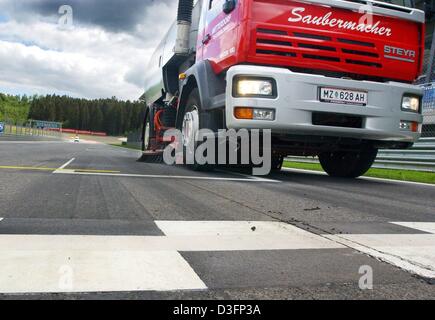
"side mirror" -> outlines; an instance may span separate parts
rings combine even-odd
[[[228,14],[232,12],[236,7],[236,0],[226,0],[223,6],[223,12],[226,14]]]

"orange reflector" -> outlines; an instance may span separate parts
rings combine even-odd
[[[419,126],[420,125],[416,122],[412,122],[411,127],[412,132],[418,132]]]
[[[234,110],[234,114],[235,118],[240,119],[245,119],[252,120],[253,118],[253,108],[243,107],[236,107]]]
[[[188,76],[184,73],[180,73],[182,74],[179,74],[179,80],[185,80],[187,77]]]

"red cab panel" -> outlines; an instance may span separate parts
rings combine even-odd
[[[204,47],[203,58],[211,61],[214,69],[218,73],[235,64],[246,63],[287,67],[296,71],[334,73],[338,76],[347,76],[353,78],[396,80],[410,82],[414,81],[421,72],[424,30],[424,24],[392,16],[370,15],[347,9],[305,1],[279,0],[239,0],[237,8],[229,16],[222,12],[222,1],[218,0],[215,11],[209,10],[204,34],[212,36]]]

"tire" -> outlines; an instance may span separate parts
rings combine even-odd
[[[198,163],[195,158],[195,153],[199,145],[199,143],[194,140],[197,133],[202,128],[201,123],[201,116],[202,112],[199,93],[199,90],[196,88],[191,92],[187,101],[182,123],[181,128],[183,139],[184,162],[187,163],[186,159],[190,156],[194,158],[193,164],[186,165],[191,169],[195,171],[208,171],[213,170],[214,166],[207,164],[203,165]],[[189,143],[192,143],[191,148],[188,147]]]
[[[324,170],[332,177],[351,178],[356,178],[365,174],[372,166],[377,156],[378,150],[373,148],[368,148],[360,151],[352,152],[345,152],[341,151],[329,153],[329,152],[320,154],[319,157],[320,162]]]
[[[277,173],[281,171],[283,166],[284,160],[284,156],[280,155],[273,155],[271,161],[271,173]]]

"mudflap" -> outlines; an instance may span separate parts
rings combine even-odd
[[[155,151],[147,151],[143,152],[142,156],[137,160],[138,162],[151,163],[163,163],[163,155],[164,151],[162,150],[157,150]]]

